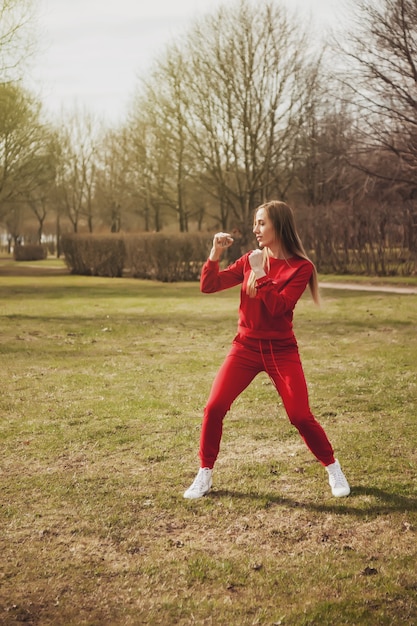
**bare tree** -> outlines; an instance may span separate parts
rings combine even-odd
[[[42,140],[42,144],[36,157],[35,163],[37,172],[33,187],[30,191],[27,200],[29,206],[38,221],[37,240],[39,244],[42,242],[44,224],[47,217],[56,207],[54,207],[56,195],[56,167],[58,148],[58,142],[57,133],[45,126]]]
[[[282,7],[273,2],[262,2],[256,6],[244,0],[240,0],[236,5],[221,8],[214,14],[197,23],[189,36],[184,54],[189,61],[184,79],[182,92],[187,99],[187,126],[192,139],[191,148],[206,177],[208,185],[220,203],[220,214],[224,226],[233,219],[244,233],[248,230],[251,213],[256,204],[277,193],[284,199],[294,178],[294,163],[303,112],[311,99],[315,84],[319,59],[309,48],[306,35]]]
[[[82,218],[86,220],[89,232],[93,231],[94,208],[93,203],[97,164],[97,137],[98,129],[95,119],[88,113],[74,110],[66,119],[60,132],[60,148],[57,166],[57,181],[59,201],[63,210],[71,222],[74,232],[77,232]]]
[[[249,217],[256,204],[274,194],[284,198],[295,178],[294,158],[297,151],[303,112],[312,97],[318,77],[319,55],[309,49],[306,35],[288,15],[284,8],[269,0],[263,0],[256,6],[247,0],[238,0],[235,5],[221,8],[196,23],[180,42],[170,45],[158,60],[135,106],[138,116],[145,120],[153,138],[150,144],[146,141],[146,151],[153,142],[152,154],[158,154],[159,174],[163,172],[162,185],[154,186],[154,192],[171,211],[176,213],[180,230],[187,230],[190,216],[194,215],[202,223],[202,203],[197,210],[193,204],[196,185],[203,186],[205,195],[210,194],[213,204],[217,203],[217,216],[223,229],[235,225],[246,235],[250,233]]]
[[[134,198],[141,206],[140,212],[144,220],[145,230],[154,230],[158,231],[162,229],[164,216],[170,214],[178,223],[180,231],[187,231],[187,218],[184,194],[184,123],[178,123],[179,112],[175,112],[175,103],[171,103],[170,92],[176,75],[170,77],[168,67],[166,81],[161,81],[160,72],[164,62],[159,61],[157,66],[160,70],[155,69],[147,81],[143,83],[143,90],[137,96],[129,120],[131,186],[135,189]]]
[[[41,108],[39,103],[27,92],[16,84],[0,84],[0,217],[7,220],[10,212],[17,211],[17,205],[23,205],[33,198],[39,185],[39,181],[46,175],[46,159],[48,140],[48,132],[45,126],[41,123],[40,114]],[[13,218],[12,223],[21,223],[21,218],[17,220]]]
[[[104,135],[99,144],[94,199],[97,209],[97,214],[110,228],[110,232],[119,232],[123,224],[125,228],[128,221],[128,210],[132,208],[135,191],[131,184],[130,140],[126,129],[108,130]]]
[[[25,60],[33,53],[35,45],[34,31],[33,27],[34,23],[34,12],[32,0],[1,0],[0,5],[0,84],[16,80],[20,75],[24,66]]]
[[[189,114],[187,96],[184,92],[184,86],[185,60],[181,50],[177,45],[171,45],[165,54],[156,60],[154,68],[149,78],[144,83],[143,97],[139,99],[140,112],[138,120],[139,126],[143,128],[143,123],[147,124],[147,149],[152,149],[152,158],[156,158],[157,169],[156,174],[156,190],[162,203],[176,216],[180,232],[188,231],[188,211],[186,195],[187,182],[190,176],[190,146],[186,118]]]
[[[362,142],[352,156],[352,161],[370,175],[384,179],[397,187],[402,185],[402,204],[406,203],[410,230],[408,237],[411,246],[410,250],[417,255],[417,187],[415,177],[417,161],[417,4],[414,0],[356,0],[358,15],[357,26],[344,50],[345,57],[351,60],[351,70],[346,80],[354,94],[360,111],[360,128],[362,132]],[[379,154],[384,152],[394,158],[369,158],[377,149]],[[389,168],[380,166],[389,162]]]
[[[384,0],[371,2],[362,0],[357,0],[358,18],[355,32],[350,34],[350,40],[343,53],[353,62],[347,80],[350,87],[355,93],[357,102],[361,109],[362,129],[366,130],[367,145],[377,145],[399,156],[396,178],[409,182],[408,174],[414,170],[417,162],[417,99],[416,95],[417,77],[417,3],[413,0]]]

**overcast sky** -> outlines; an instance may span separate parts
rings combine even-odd
[[[116,122],[122,118],[138,81],[138,74],[143,75],[153,59],[169,41],[179,36],[195,18],[214,10],[220,4],[235,4],[235,0],[40,0],[38,25],[41,41],[41,48],[31,74],[33,82],[48,111],[58,115],[63,107],[71,109],[76,105],[96,113],[110,122]],[[340,17],[340,5],[343,0],[276,0],[297,11],[297,16],[311,24],[312,19],[320,30],[335,23]]]

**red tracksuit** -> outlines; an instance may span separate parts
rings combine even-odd
[[[297,429],[311,451],[325,467],[335,461],[332,447],[323,429],[310,410],[306,383],[293,330],[293,310],[307,285],[313,270],[312,262],[296,257],[285,260],[271,258],[269,273],[257,281],[257,295],[252,299],[246,292],[247,281],[251,271],[248,253],[220,272],[219,263],[208,260],[203,267],[200,282],[201,292],[212,293],[242,284],[239,311],[238,334],[234,339],[230,350],[213,383],[207,404],[205,408],[200,441],[200,453],[201,467],[213,467],[219,452],[224,417],[237,397],[250,383],[259,372],[264,371],[269,375],[281,397],[290,421]]]

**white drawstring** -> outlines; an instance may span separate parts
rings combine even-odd
[[[262,341],[263,340],[259,339],[259,346],[263,364],[264,366],[265,371],[271,380],[273,384],[277,391],[278,391],[278,389],[274,379],[268,370],[268,368],[264,356],[262,348]],[[272,347],[272,343],[270,339],[269,342],[270,352],[275,370],[275,371],[284,383],[285,383],[285,381],[280,372],[276,362],[275,359]]]

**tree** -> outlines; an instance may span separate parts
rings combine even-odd
[[[57,164],[57,175],[58,197],[60,206],[71,222],[74,232],[78,232],[79,224],[82,217],[86,220],[89,232],[93,232],[94,205],[93,207],[94,188],[96,180],[97,158],[97,135],[98,129],[94,117],[88,113],[75,110],[65,119],[59,134],[59,142],[60,146]]]
[[[393,153],[399,157],[397,176],[408,182],[408,173],[415,168],[417,160],[417,100],[416,96],[417,74],[417,4],[412,0],[383,0],[383,2],[356,0],[359,13],[357,31],[351,33],[349,47],[344,48],[344,54],[353,61],[348,79],[349,86],[355,93],[357,101],[361,109],[363,127],[367,132],[366,136],[368,145],[378,145]]]
[[[0,84],[0,219],[5,219],[11,211],[17,212],[17,204],[27,203],[33,196],[41,178],[45,175],[45,157],[47,145],[47,131],[40,118],[41,106],[29,93],[16,84]],[[20,223],[20,220],[12,219],[13,223]]]
[[[343,51],[347,58],[351,60],[351,72],[347,80],[360,110],[362,141],[360,148],[352,157],[356,165],[369,174],[389,181],[397,187],[402,185],[402,197],[407,209],[410,230],[408,237],[412,251],[417,255],[417,214],[415,170],[417,166],[417,4],[414,0],[391,0],[371,1],[357,0],[358,16],[357,30],[350,35],[349,45]],[[368,158],[376,150],[391,156],[396,160],[386,158],[372,159]],[[390,167],[374,167],[388,162]]]
[[[309,50],[306,36],[281,6],[267,0],[255,6],[247,0],[239,0],[236,5],[221,8],[195,24],[179,43],[169,46],[157,61],[140,99],[136,101],[152,130],[155,151],[159,149],[158,162],[164,185],[154,189],[164,204],[177,214],[180,230],[187,230],[189,218],[195,211],[190,202],[194,185],[203,185],[206,194],[210,194],[219,207],[218,215],[223,229],[235,225],[248,237],[250,232],[250,215],[256,204],[275,194],[285,197],[294,179],[294,161],[303,113],[313,94],[318,77],[319,56]]]
[[[36,156],[36,161],[34,164],[37,172],[33,187],[30,191],[27,200],[29,206],[38,221],[37,242],[40,244],[42,240],[44,224],[48,214],[55,203],[56,195],[56,171],[57,155],[59,150],[57,133],[45,126],[42,141],[42,148]],[[59,223],[59,218],[57,215],[57,223]]]
[[[183,148],[177,144],[176,122],[171,120],[172,109],[167,92],[170,85],[169,80],[162,82],[157,78],[158,74],[155,70],[148,80],[143,82],[143,91],[137,94],[129,119],[129,155],[131,175],[131,185],[135,190],[135,199],[143,208],[139,211],[144,221],[145,230],[162,230],[164,217],[171,215],[177,220],[180,232],[188,229],[184,205],[183,182],[179,172],[183,171]],[[179,186],[175,183],[178,179],[182,180]]]
[[[309,49],[306,35],[288,15],[284,8],[273,2],[264,2],[255,6],[245,0],[241,0],[235,6],[219,8],[218,12],[196,24],[187,41],[185,57],[189,59],[182,92],[188,100],[187,126],[192,139],[191,147],[195,158],[203,167],[208,186],[219,201],[222,222],[225,227],[233,220],[246,235],[250,227],[250,215],[257,204],[275,194],[285,199],[294,177],[294,163],[303,112],[313,95],[318,74],[319,57]]]
[[[33,4],[32,0],[2,0],[0,4],[0,84],[9,82],[18,78],[22,70],[25,61],[34,50],[33,26],[34,20]]]
[[[144,173],[147,185],[146,194],[148,203],[151,195],[154,206],[163,205],[176,216],[180,232],[188,231],[188,212],[186,194],[186,189],[190,174],[191,163],[190,158],[190,145],[186,119],[190,113],[188,105],[187,96],[184,92],[185,59],[180,48],[176,45],[171,45],[166,54],[157,60],[149,79],[144,82],[143,94],[137,99],[136,128],[145,140],[146,144],[142,141],[141,151],[144,158],[143,164],[145,168]],[[145,137],[142,131],[146,125]],[[159,195],[159,203],[155,196]],[[155,165],[150,165],[153,159]]]
[[[94,199],[98,208],[97,213],[105,223],[109,225],[111,232],[119,232],[123,224],[126,226],[127,216],[127,209],[131,207],[134,190],[131,185],[131,170],[128,135],[125,128],[120,130],[108,130],[104,135],[99,144],[96,178]]]

